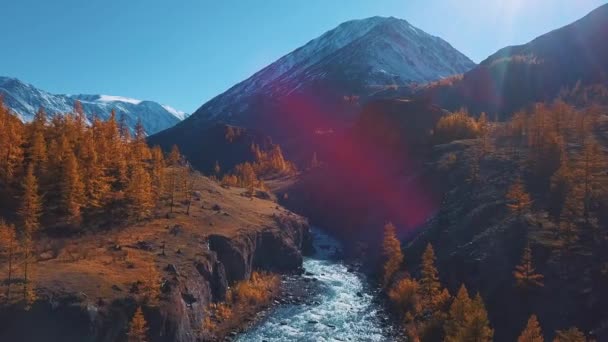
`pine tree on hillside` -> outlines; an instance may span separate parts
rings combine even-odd
[[[488,342],[492,341],[494,332],[490,325],[486,309],[479,292],[472,301],[471,304],[471,309],[467,316],[467,332],[465,341]]]
[[[396,234],[396,227],[391,223],[387,223],[384,228],[384,235],[382,247],[384,263],[383,268],[383,286],[385,287],[389,286],[393,277],[400,267],[403,262],[404,257],[401,248],[401,244]]]
[[[575,327],[572,327],[567,330],[560,330],[556,331],[556,335],[553,342],[586,342],[587,340],[585,336],[580,330]]]
[[[463,341],[464,337],[466,334],[468,316],[470,311],[471,303],[472,303],[467,290],[464,284],[462,284],[450,307],[449,314],[449,318],[444,326],[445,332],[445,342],[458,342]]]
[[[129,325],[129,330],[127,334],[128,342],[147,342],[148,326],[142,311],[141,307],[138,307],[133,316]]]
[[[596,194],[601,187],[600,176],[606,168],[606,162],[602,155],[600,146],[594,141],[590,139],[585,140],[577,174],[576,175],[582,182],[583,214],[584,219],[588,222],[593,200]]]
[[[160,296],[160,287],[161,277],[157,269],[153,259],[148,262],[147,266],[145,284],[145,291],[147,304],[150,306],[154,306],[158,305],[158,301]]]
[[[512,212],[516,213],[519,219],[525,211],[531,207],[532,201],[529,195],[526,191],[521,179],[517,179],[517,181],[510,187],[508,193],[507,191],[506,197],[509,202],[507,206]]]
[[[67,223],[71,225],[80,225],[82,218],[82,214],[81,210],[85,203],[85,187],[81,177],[77,159],[74,153],[68,153],[63,163],[61,173],[61,208],[66,217]]]
[[[22,236],[31,239],[33,234],[38,230],[40,224],[39,220],[42,213],[42,206],[40,197],[38,193],[38,183],[34,173],[33,165],[29,164],[25,177],[23,181],[23,194],[21,198],[21,203],[18,214],[22,224]]]
[[[160,199],[165,188],[165,171],[166,167],[165,163],[164,156],[160,147],[156,146],[151,150],[152,164],[152,168],[151,172],[152,176],[152,182],[154,194],[154,198],[157,200]]]
[[[531,315],[524,330],[523,330],[521,334],[518,338],[517,342],[544,342],[544,337],[543,337],[541,328],[536,315]]]
[[[423,310],[428,311],[426,310],[434,311],[436,307],[437,301],[441,296],[441,285],[439,281],[437,268],[435,266],[435,254],[432,245],[429,243],[426,248],[424,253],[423,253],[421,265],[421,277],[419,281],[420,287],[420,295],[422,302]]]
[[[40,177],[46,170],[48,158],[47,145],[45,137],[46,123],[46,114],[43,108],[40,108],[36,114],[32,122],[29,127],[29,138],[28,136],[29,145],[27,151],[29,157],[29,161],[34,165],[36,177]]]
[[[9,112],[9,111],[3,104],[0,96],[0,182],[6,187],[11,186],[23,163],[23,151],[22,146],[24,139],[23,126],[19,120]]]
[[[517,265],[513,273],[514,279],[515,277],[517,287],[527,290],[534,288],[540,287],[544,286],[543,280],[544,276],[541,274],[537,274],[534,267],[533,268],[531,249],[528,244],[524,249],[522,256],[521,263]]]
[[[173,145],[171,151],[169,155],[168,161],[170,166],[178,166],[180,163],[182,158],[178,147],[176,146],[178,145]]]
[[[7,277],[5,282],[7,287],[6,292],[6,299],[9,304],[11,300],[11,291],[12,279],[14,268],[14,263],[15,255],[17,251],[18,247],[18,242],[14,225],[8,225],[0,220],[0,246],[2,251],[3,251],[7,261]]]
[[[128,207],[130,216],[140,220],[149,217],[154,206],[153,195],[151,180],[149,173],[145,169],[143,165],[139,163],[135,163],[132,167],[128,186],[126,190],[126,198],[129,203]]]
[[[82,166],[84,178],[84,185],[86,202],[86,206],[90,208],[99,208],[104,206],[111,190],[110,186],[110,182],[108,178],[105,174],[97,152],[95,147],[93,134],[89,132],[83,137],[82,150]]]

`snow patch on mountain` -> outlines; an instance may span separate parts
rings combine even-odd
[[[473,62],[442,39],[431,35],[413,26],[406,21],[392,17],[374,17],[345,22],[279,59],[205,104],[195,112],[193,116],[209,119],[244,117],[248,115],[247,104],[256,99],[277,99],[286,97],[298,92],[304,92],[321,84],[331,84],[333,89],[343,89],[345,95],[355,95],[364,97],[377,90],[378,86],[407,86],[434,81],[449,76],[466,72],[475,66]]]
[[[139,100],[120,96],[104,95],[99,95],[99,97],[98,101],[103,102],[123,102],[130,103],[136,105],[140,104],[143,101]]]
[[[14,78],[0,77],[0,94],[4,99],[4,104],[19,116],[22,121],[27,122],[31,121],[39,108],[43,107],[50,117],[71,112],[76,101],[80,101],[87,117],[90,122],[96,116],[103,120],[109,118],[111,111],[115,110],[118,118],[123,118],[126,123],[132,130],[140,119],[147,133],[152,134],[173,126],[188,116],[185,112],[177,110],[169,106],[150,101],[145,101],[121,96],[107,95],[62,95],[52,94]]]

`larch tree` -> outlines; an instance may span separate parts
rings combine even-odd
[[[445,342],[458,342],[462,341],[466,335],[468,316],[470,312],[471,302],[468,292],[464,284],[462,284],[449,309],[449,317],[444,327],[445,331]]]
[[[34,258],[33,253],[34,249],[33,236],[40,226],[39,220],[42,212],[42,207],[40,197],[38,194],[38,184],[34,172],[33,165],[29,164],[23,183],[23,194],[21,198],[21,205],[18,211],[22,224],[22,235],[21,233],[23,256],[23,298],[27,309],[34,298],[31,266]]]
[[[68,153],[62,165],[61,186],[61,207],[66,216],[67,223],[75,226],[80,224],[82,219],[82,214],[81,210],[85,203],[85,186],[82,180],[77,159],[73,152]]]
[[[428,311],[428,310],[433,311],[436,309],[438,300],[441,298],[441,285],[439,281],[437,269],[435,265],[435,254],[432,246],[429,242],[423,254],[421,265],[421,277],[419,281],[420,298],[421,298],[423,310]]]
[[[161,277],[156,267],[154,260],[153,259],[148,261],[146,267],[145,292],[147,305],[154,306],[158,305],[160,294],[160,287]]]
[[[31,239],[33,234],[38,230],[40,224],[39,220],[42,213],[42,205],[40,196],[38,192],[38,182],[36,177],[34,174],[34,170],[33,165],[29,164],[25,177],[22,184],[23,192],[21,199],[21,204],[18,213],[22,226],[22,236]]]
[[[522,214],[531,207],[532,201],[529,195],[526,191],[522,181],[519,177],[516,182],[510,187],[506,195],[508,201],[507,206],[512,212],[516,213],[519,218],[521,218]]]
[[[467,316],[467,331],[465,341],[488,342],[492,341],[494,332],[490,325],[486,309],[480,294],[478,293],[472,301],[471,304],[471,309]]]
[[[592,207],[592,202],[594,198],[594,192],[597,192],[601,187],[600,176],[606,167],[606,163],[602,155],[600,146],[594,141],[589,138],[585,140],[576,176],[582,180],[583,216],[588,223],[589,219],[589,215]]]
[[[9,225],[0,220],[0,245],[5,255],[7,262],[7,277],[5,282],[7,287],[6,292],[6,298],[8,303],[10,303],[11,297],[11,291],[12,279],[14,268],[14,263],[15,255],[19,246],[16,234],[15,228],[13,225]]]
[[[133,316],[129,325],[129,330],[127,334],[128,342],[147,342],[148,326],[142,311],[141,307],[138,307]]]
[[[84,177],[84,185],[86,202],[86,206],[90,208],[99,208],[104,206],[111,189],[109,180],[104,171],[101,161],[99,160],[97,151],[95,147],[93,134],[89,131],[83,138],[84,140],[82,144],[82,166]]]
[[[536,315],[532,314],[528,320],[526,326],[518,338],[517,342],[544,342],[544,337],[543,337],[541,328]]]
[[[154,191],[154,196],[156,200],[160,199],[162,197],[162,193],[165,187],[165,171],[166,167],[163,153],[159,146],[155,146],[151,151],[152,161],[152,169],[151,169],[153,189]]]
[[[173,145],[169,155],[168,162],[169,160],[169,165],[174,166],[178,166],[180,163],[182,158],[178,147],[177,145]]]
[[[384,259],[382,283],[384,287],[389,286],[395,274],[399,269],[403,261],[404,257],[401,249],[401,245],[400,241],[397,237],[396,228],[392,223],[387,223],[384,227],[384,236],[382,246],[383,259]]]
[[[513,275],[515,279],[517,287],[522,289],[527,290],[544,286],[543,280],[544,276],[542,274],[538,274],[533,266],[531,249],[529,245],[524,248],[522,256],[521,263],[514,268]]]
[[[126,197],[129,203],[129,211],[131,216],[139,220],[149,217],[154,206],[152,185],[150,176],[142,164],[136,162],[132,167],[128,186],[126,190]]]

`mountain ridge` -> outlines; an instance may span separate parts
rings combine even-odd
[[[125,121],[132,130],[140,118],[145,129],[150,135],[172,126],[185,119],[188,115],[169,106],[160,104],[154,101],[133,99],[127,97],[110,95],[82,94],[73,95],[65,94],[52,94],[33,85],[22,81],[17,78],[0,76],[0,94],[4,99],[4,104],[18,115],[22,121],[31,121],[40,107],[44,108],[48,115],[52,116],[72,111],[75,101],[80,101],[89,121],[96,115],[102,119],[109,117],[111,111],[115,110],[118,117],[124,116]]]

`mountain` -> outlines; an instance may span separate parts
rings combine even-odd
[[[117,96],[101,95],[59,95],[51,94],[14,78],[0,77],[0,94],[4,99],[4,104],[13,111],[24,121],[31,121],[38,108],[43,107],[49,116],[72,111],[76,100],[80,101],[86,114],[90,120],[95,114],[102,119],[109,117],[111,110],[115,109],[118,119],[124,115],[126,123],[132,129],[140,118],[147,133],[153,134],[176,124],[187,117],[188,115],[171,107],[151,101],[144,101]]]
[[[462,77],[451,82],[442,82],[425,89],[421,93],[448,108],[453,109],[464,106],[476,112],[486,111],[505,115],[537,101],[550,101],[556,98],[563,89],[573,89],[577,87],[608,83],[608,46],[604,43],[608,33],[608,4],[596,9],[578,21],[543,35],[526,44],[504,48],[489,57]]]
[[[377,17],[348,21],[288,54],[201,106],[191,117],[180,124],[180,128],[162,133],[166,136],[181,133],[183,127],[196,131],[205,126],[210,120],[261,130],[289,148],[292,142],[314,139],[316,131],[336,131],[346,124],[353,123],[364,102],[375,94],[389,88],[399,88],[408,89],[415,84],[429,82],[465,72],[474,67],[474,63],[442,39],[428,34],[401,19]]]

